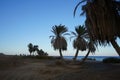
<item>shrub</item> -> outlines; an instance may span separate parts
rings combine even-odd
[[[120,63],[120,59],[118,58],[112,57],[107,58],[103,59],[103,63]]]

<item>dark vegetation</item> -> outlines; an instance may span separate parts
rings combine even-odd
[[[38,46],[39,45],[34,45],[31,43],[28,44],[28,49],[30,53],[30,57],[33,53],[33,57],[35,54],[34,53],[36,52],[38,56],[48,56],[48,53],[43,51],[41,48],[39,51]]]
[[[53,60],[51,59],[56,59],[56,57],[43,55],[40,56],[38,55],[34,56],[22,56],[20,57],[24,58],[37,59],[48,59]]]
[[[64,25],[59,24],[61,25],[56,25],[52,27],[52,30],[51,30],[54,35],[51,35],[50,38],[52,38],[51,41],[52,47],[53,45],[54,50],[59,50],[60,56],[62,60],[63,56],[62,51],[67,50],[67,42],[64,36],[64,35],[68,34],[66,32],[68,31],[67,27]]]
[[[106,46],[107,44],[111,44],[114,48],[120,57],[120,47],[115,39],[120,38],[120,0],[80,0],[80,1],[76,6],[74,10],[74,17],[76,13],[77,8],[78,10],[79,5],[82,5],[82,10],[83,12],[79,15],[85,15],[86,19],[85,22],[85,26],[87,29],[88,35],[89,33],[90,38],[93,42],[97,44]]]
[[[110,57],[108,58],[103,59],[103,63],[120,63],[120,58]]]
[[[4,53],[0,53],[0,56],[4,56],[5,54]]]

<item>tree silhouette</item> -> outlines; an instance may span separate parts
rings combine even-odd
[[[39,50],[38,47],[38,45],[34,45],[33,48],[33,56],[35,52],[35,51]]]
[[[72,34],[71,38],[75,37],[75,39],[73,41],[73,46],[76,50],[75,56],[74,56],[73,60],[76,60],[77,56],[78,56],[79,50],[84,51],[87,49],[87,41],[84,39],[88,36],[86,28],[83,26],[80,25],[75,28],[75,32],[71,32]]]
[[[68,31],[66,27],[64,26],[66,25],[60,25],[62,24],[58,25],[59,26],[56,25],[52,27],[52,31],[54,35],[50,36],[51,38],[52,36],[51,43],[54,48],[54,50],[59,50],[60,55],[61,59],[62,57],[63,59],[62,50],[67,50],[67,42],[64,36],[65,34],[63,33],[66,33]]]
[[[38,48],[37,53],[39,56],[48,56],[48,53],[43,51],[42,49],[39,50]]]
[[[34,45],[31,43],[28,44],[28,49],[30,53],[30,57],[33,52],[33,56],[35,52],[36,51],[40,50],[38,49],[38,45]]]
[[[106,46],[106,45],[111,43],[112,45],[115,49],[119,56],[120,56],[120,48],[116,41],[117,37],[119,37],[120,39],[120,0],[83,0],[77,4],[74,11],[74,15],[75,17],[76,11],[78,7],[81,3],[85,2],[85,3],[82,7],[83,12],[81,14],[82,16],[85,12],[86,17],[85,24],[86,28],[87,26],[88,32],[89,34],[93,42],[94,41],[98,43],[98,44]]]
[[[33,52],[33,45],[34,44],[30,43],[28,45],[28,49],[31,57],[31,53]]]

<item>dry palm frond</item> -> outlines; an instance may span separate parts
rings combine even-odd
[[[89,36],[92,36],[92,39],[100,42],[101,43],[109,43],[110,40],[117,36],[117,31],[116,33],[117,28],[116,30],[117,25],[116,16],[114,12],[115,12],[112,8],[111,10],[112,6],[113,8],[112,1],[108,0],[110,1],[106,0],[95,0],[94,3],[89,3],[89,5],[87,5],[86,10],[86,16],[88,20],[89,21],[85,21],[87,22],[85,23],[89,25],[86,27],[90,27],[90,32],[94,34]],[[108,3],[110,4],[107,4]],[[90,24],[91,23],[93,24]]]
[[[83,51],[87,49],[87,43],[84,39],[80,38],[78,38],[74,40],[73,43],[73,47],[76,49]]]
[[[67,50],[67,43],[64,37],[59,37],[55,39],[54,38],[53,46],[55,50],[58,49]]]
[[[87,13],[86,14],[86,18],[85,25],[87,28],[89,34],[93,42],[94,41],[95,41],[99,43],[99,44],[103,44],[105,45],[111,41],[112,40],[118,38],[116,37],[120,37],[120,1],[118,0],[86,0],[86,5],[85,3],[85,5],[83,5],[83,12]],[[81,0],[83,1],[79,2],[77,6],[75,7],[74,14],[75,15],[76,10],[79,5],[84,1],[85,1],[85,0]]]
[[[92,54],[93,53],[96,51],[95,42],[94,44],[91,40],[88,44],[88,48]]]

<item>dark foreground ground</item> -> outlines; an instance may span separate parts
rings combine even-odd
[[[83,65],[73,64],[72,61],[65,61],[65,63],[59,63],[61,62],[60,60],[52,59],[38,59],[24,58],[12,56],[0,56],[0,80],[120,80],[120,64],[105,64],[101,62],[87,62],[84,64]]]

